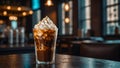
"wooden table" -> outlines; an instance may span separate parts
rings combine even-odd
[[[4,55],[0,55],[0,68],[118,68],[120,67],[120,63],[119,61],[115,61],[107,60],[99,59],[84,57],[76,56],[68,55],[56,54],[56,62],[55,64],[47,65],[40,65],[36,64],[35,59],[35,54],[33,53],[26,53],[22,54],[14,54]]]

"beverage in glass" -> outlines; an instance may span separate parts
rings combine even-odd
[[[49,28],[47,25],[48,28],[42,28],[45,26],[40,27],[40,24],[39,26],[36,26],[40,28],[33,28],[34,40],[35,46],[35,50],[36,62],[39,64],[51,64],[55,62],[55,57],[56,47],[57,33],[57,29],[55,25],[54,26],[54,28]],[[43,21],[41,21],[41,23],[46,23]],[[47,20],[48,22],[50,21],[48,20]],[[51,25],[52,27],[53,27],[53,25]],[[46,20],[45,18],[44,20]]]

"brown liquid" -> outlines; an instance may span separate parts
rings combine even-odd
[[[35,44],[36,50],[36,55],[39,61],[44,61],[42,62],[46,61],[44,62],[51,61],[52,61],[53,57],[52,59],[54,52],[53,54],[54,49],[53,51],[54,47],[55,35],[55,31],[53,30],[37,30],[35,29],[33,30],[34,34],[34,38],[35,42],[36,46]]]

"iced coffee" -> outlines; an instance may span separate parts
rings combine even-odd
[[[39,23],[35,25],[33,29],[34,39],[35,47],[36,59],[37,63],[43,63],[48,64],[56,62],[55,61],[55,52],[56,46],[57,32],[58,30],[54,23],[51,21],[49,17],[45,17],[44,19],[43,17],[43,20],[39,22]]]

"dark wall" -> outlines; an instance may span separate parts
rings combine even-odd
[[[102,34],[102,0],[91,0],[91,27],[93,31],[95,36],[101,36]]]
[[[60,16],[58,12],[59,11],[63,11],[58,9],[58,5],[63,3],[65,1],[61,0],[52,0],[54,4],[54,6],[50,6],[50,7],[44,5],[46,1],[47,0],[41,0],[42,4],[41,2],[41,8],[42,6],[41,10],[43,10],[41,12],[42,18],[46,16],[49,16],[57,26],[59,26],[58,23],[58,16]],[[73,35],[77,35],[78,27],[78,3],[77,5],[78,1],[79,0],[73,0]]]
[[[52,0],[54,4],[53,6],[46,6],[45,4],[46,0],[41,0],[41,11],[42,9],[41,13],[41,17],[44,18],[46,16],[50,17],[55,24],[57,24],[57,1],[56,0]]]
[[[79,24],[78,19],[78,0],[73,0],[73,31],[74,35],[77,35],[78,33],[78,22]]]

